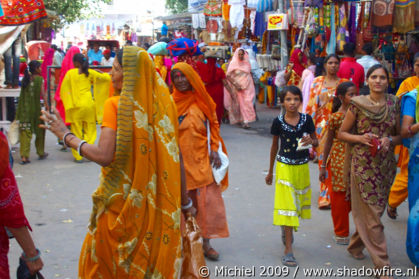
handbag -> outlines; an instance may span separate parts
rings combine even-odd
[[[229,165],[229,161],[228,157],[223,151],[221,142],[219,142],[218,154],[221,161],[221,165],[218,169],[213,166],[212,167],[212,171],[215,182],[219,185],[226,175]],[[208,120],[207,121],[207,129],[208,147],[209,153],[211,152],[210,145],[210,124]]]
[[[19,120],[14,120],[11,124],[9,128],[8,134],[8,138],[9,140],[11,145],[15,145],[15,144],[19,143]]]
[[[196,279],[204,278],[201,276],[202,272],[201,268],[206,266],[203,249],[203,241],[201,236],[200,229],[197,223],[195,218],[189,213],[187,216],[185,224],[185,233],[182,238],[183,240],[183,256],[182,273],[181,278]]]
[[[19,258],[19,265],[17,271],[17,279],[44,279],[44,276],[39,272],[38,272],[35,274],[31,275],[29,269],[27,266],[26,262],[21,258]]]

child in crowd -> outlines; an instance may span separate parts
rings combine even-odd
[[[39,127],[39,125],[44,123],[40,120],[41,112],[41,95],[44,101],[46,110],[49,110],[48,106],[47,97],[44,90],[43,83],[43,78],[41,75],[41,62],[34,60],[29,63],[22,81],[22,85],[16,115],[16,119],[19,120],[20,140],[20,150],[21,160],[20,164],[25,164],[30,163],[29,157],[30,153],[30,146],[33,133],[36,135],[35,146],[40,160],[45,159],[49,154],[44,152],[45,138],[45,130]]]
[[[267,185],[272,185],[275,157],[277,161],[276,168],[276,181],[275,200],[273,218],[273,225],[282,226],[283,232],[283,241],[285,245],[284,255],[282,259],[282,263],[287,266],[294,267],[297,263],[292,251],[293,230],[297,230],[299,226],[299,217],[306,219],[311,218],[311,193],[308,160],[309,162],[309,147],[318,145],[314,124],[311,116],[307,114],[299,113],[299,108],[302,102],[302,94],[299,88],[295,86],[286,86],[280,96],[280,100],[286,111],[284,115],[280,115],[274,119],[271,129],[271,133],[273,138],[270,155],[270,164],[269,171],[265,179]],[[278,153],[279,138],[281,141],[280,149]]]
[[[345,154],[345,143],[337,139],[337,134],[344,119],[352,97],[357,95],[357,88],[353,82],[348,81],[340,84],[336,90],[336,95],[333,101],[332,115],[329,120],[329,124],[327,136],[324,148],[323,159],[323,164],[320,171],[319,178],[321,182],[325,182],[327,174],[326,170],[327,164],[330,164],[332,187],[330,195],[331,199],[331,212],[335,233],[334,240],[336,244],[345,245],[349,245],[349,213],[351,210],[351,202],[346,194],[347,190],[343,173]]]

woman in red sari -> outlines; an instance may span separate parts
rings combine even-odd
[[[8,160],[4,160],[4,158],[9,158],[9,149],[7,139],[1,131],[0,134],[0,158],[3,158],[0,162],[0,278],[5,279],[9,279],[10,272],[9,271],[7,255],[9,250],[9,238],[6,229],[14,236],[24,252],[22,256],[32,275],[42,269],[43,263],[40,257],[40,251],[36,248],[29,232],[30,226],[24,214],[23,205],[19,193],[16,181]]]
[[[221,120],[224,113],[224,89],[225,81],[226,77],[224,71],[216,65],[217,59],[215,58],[209,57],[206,64],[200,61],[197,62],[197,66],[198,72],[201,78],[205,85],[207,91],[213,100],[216,104],[216,109],[217,119],[220,124]]]
[[[54,98],[56,102],[56,108],[60,114],[60,115],[64,122],[65,122],[65,111],[63,103],[61,99],[60,93],[62,81],[63,81],[67,71],[74,68],[73,61],[73,56],[78,53],[80,53],[80,49],[76,46],[72,46],[67,52],[62,63],[61,67],[60,78],[59,82]]]

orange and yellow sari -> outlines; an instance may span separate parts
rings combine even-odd
[[[181,211],[180,207],[181,203],[180,192],[181,190],[176,108],[168,89],[164,82],[157,73],[153,62],[145,50],[135,47],[125,47],[123,57],[123,85],[117,113],[117,134],[115,158],[111,165],[103,168],[100,184],[93,196],[93,208],[88,232],[83,245],[79,262],[79,278],[179,278],[182,264],[180,223]]]

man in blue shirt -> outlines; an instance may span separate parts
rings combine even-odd
[[[89,64],[99,65],[101,63],[103,55],[101,49],[100,51],[99,46],[97,43],[93,45],[93,48],[88,51],[88,54]]]
[[[163,24],[161,28],[161,35],[165,37],[168,35],[168,28],[165,21],[164,23],[163,21]]]

